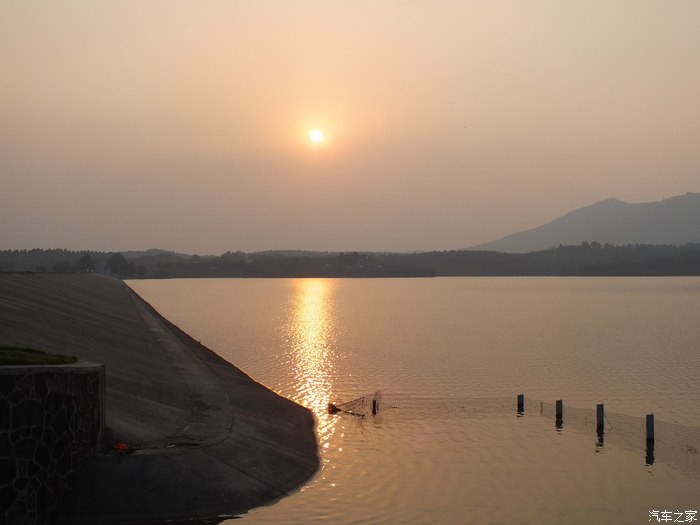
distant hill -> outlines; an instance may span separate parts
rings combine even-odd
[[[472,247],[473,250],[490,250],[502,252],[523,253],[545,249],[560,245],[576,245],[587,242],[616,245],[642,244],[655,245],[677,245],[700,242],[700,193],[689,193],[656,202],[634,204],[611,198],[573,211],[543,226],[513,234],[491,242]]]

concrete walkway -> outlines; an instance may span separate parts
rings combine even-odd
[[[172,325],[120,281],[99,275],[0,274],[0,344],[26,345],[106,364],[107,446],[122,440],[136,449],[135,453],[119,458],[110,451],[93,458],[80,470],[64,506],[60,524],[115,524],[142,523],[233,515],[283,496],[311,477],[319,466],[312,414],[307,410],[271,392]]]

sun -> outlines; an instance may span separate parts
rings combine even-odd
[[[317,129],[313,130],[309,132],[309,137],[312,142],[318,143],[323,142],[324,138],[325,138],[323,132]]]

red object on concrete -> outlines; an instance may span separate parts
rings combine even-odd
[[[129,447],[126,443],[119,442],[113,446],[113,449],[117,451],[118,452],[124,453],[128,453],[129,451]]]

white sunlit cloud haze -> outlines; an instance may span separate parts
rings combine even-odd
[[[652,201],[700,189],[700,158],[696,152],[700,128],[700,3],[693,1],[437,1],[306,1],[204,2],[169,0],[118,2],[6,0],[0,4],[0,249],[32,247],[107,250],[162,248],[191,253],[285,249],[402,251],[465,248],[547,222],[568,211],[612,196],[633,202]],[[323,133],[323,141],[310,140],[312,129]]]

